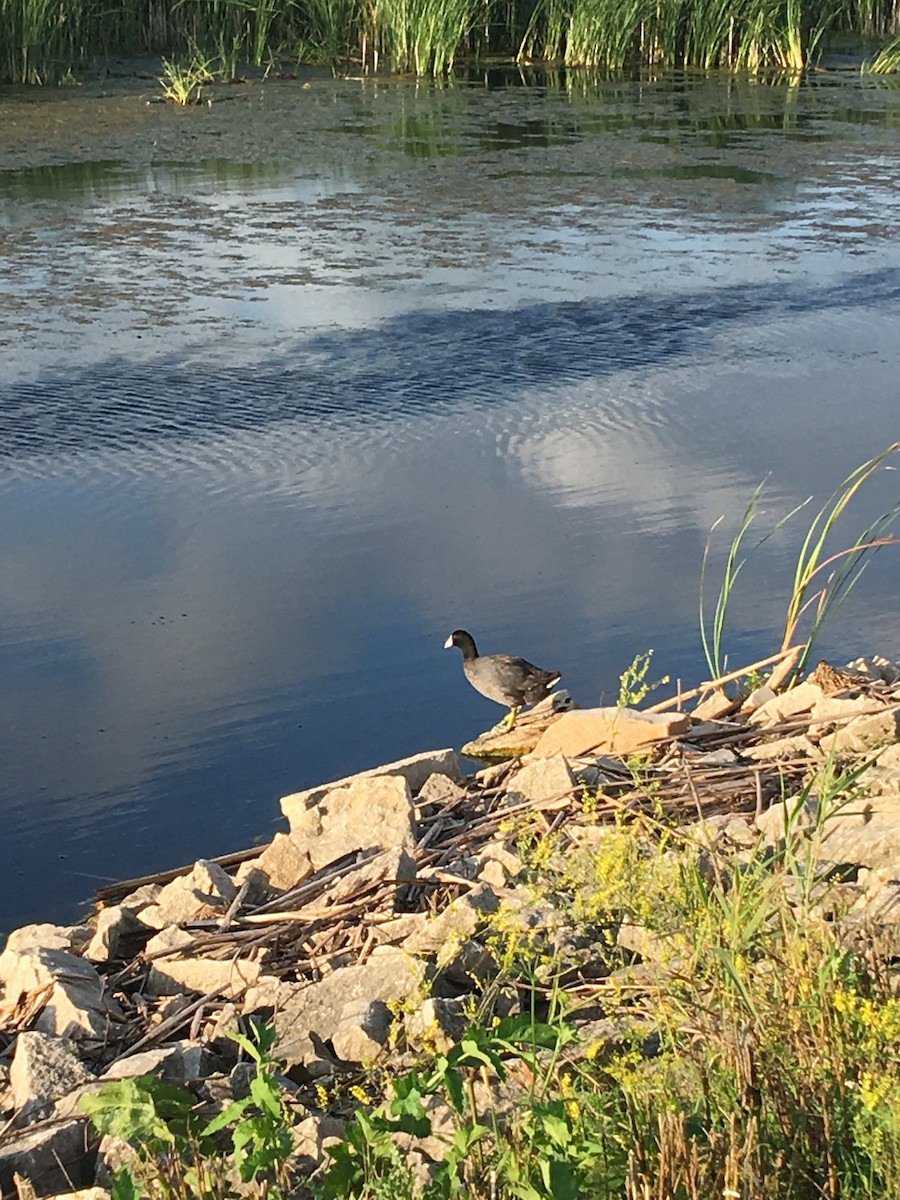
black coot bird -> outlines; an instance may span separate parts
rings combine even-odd
[[[542,670],[522,658],[501,654],[486,656],[479,656],[473,637],[466,630],[454,630],[445,643],[445,648],[458,647],[462,651],[464,672],[470,684],[481,694],[498,703],[508,705],[511,710],[500,724],[507,730],[512,729],[522,705],[536,703],[545,697],[561,678],[560,672]]]

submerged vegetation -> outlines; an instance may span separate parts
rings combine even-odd
[[[872,71],[896,70],[900,6],[893,0],[698,0],[509,0],[502,4],[494,0],[121,0],[107,7],[90,0],[0,0],[0,80],[31,83],[54,82],[93,57],[127,53],[199,54],[220,64],[222,77],[234,76],[239,60],[257,65],[312,61],[374,70],[443,74],[459,59],[496,55],[608,69],[642,67],[800,71],[814,63],[829,32],[848,32],[865,39],[893,40],[868,63]]]

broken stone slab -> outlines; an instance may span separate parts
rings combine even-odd
[[[745,747],[741,752],[743,757],[752,761],[772,761],[780,759],[802,757],[819,758],[821,755],[815,744],[804,734],[794,735]]]
[[[358,776],[345,786],[332,788],[308,807],[281,804],[291,824],[291,835],[297,846],[308,855],[314,869],[318,870],[349,854],[376,850],[401,849],[412,859],[416,840],[413,802],[409,785],[403,774]]]
[[[306,847],[306,838],[300,839],[291,834],[277,833],[270,844],[252,864],[242,864],[252,870],[257,870],[265,876],[267,886],[276,891],[287,891],[297,886],[312,874],[315,869]]]
[[[137,1053],[115,1061],[100,1077],[102,1081],[120,1080],[152,1075],[173,1080],[180,1079],[181,1054],[178,1045],[169,1045]]]
[[[777,694],[756,708],[749,716],[749,723],[756,725],[766,725],[785,720],[802,713],[811,712],[815,705],[825,699],[825,695],[820,685],[806,681],[782,693]]]
[[[576,707],[568,691],[561,690],[543,700],[531,710],[520,715],[512,729],[508,730],[497,726],[483,733],[462,747],[462,754],[473,759],[490,763],[498,763],[525,756],[533,751],[543,735],[564,713],[573,711]]]
[[[150,935],[150,928],[139,919],[134,909],[119,904],[99,911],[93,936],[83,951],[83,957],[95,963],[105,964],[116,959],[123,940],[141,933]]]
[[[837,864],[846,864],[876,868],[895,868],[900,859],[900,793],[894,792],[881,795],[851,798],[848,803],[825,816],[817,847],[817,855],[820,860]],[[757,827],[764,833],[768,843],[777,844],[785,838],[786,805],[777,802],[756,818]],[[795,816],[793,807],[788,803],[787,812],[795,831],[811,833],[818,824],[819,800],[809,796]]]
[[[293,830],[295,818],[302,820],[304,814],[318,803],[331,791],[348,787],[360,780],[391,776],[401,777],[406,781],[412,794],[416,794],[431,774],[442,774],[456,782],[462,782],[462,772],[459,759],[453,748],[426,752],[387,764],[347,777],[282,797],[280,802],[282,811]]]
[[[22,1032],[17,1036],[9,1079],[12,1098],[16,1111],[17,1125],[27,1125],[51,1115],[56,1101],[79,1086],[95,1078],[80,1059],[74,1041],[32,1030]]]
[[[261,964],[254,959],[245,958],[227,959],[179,955],[174,955],[153,960],[143,991],[149,997],[176,995],[185,990],[203,995],[217,991],[223,998],[233,998],[243,994],[247,988],[257,983],[261,974]]]
[[[129,909],[137,914],[147,907],[155,904],[164,886],[156,883],[149,883],[139,887],[122,899],[120,903],[121,907]]]
[[[143,908],[140,912],[140,920],[150,927],[161,930],[171,925],[195,920],[222,917],[235,897],[237,889],[234,882],[221,866],[207,860],[198,860],[189,873],[179,876],[161,889],[154,903]]]
[[[434,772],[426,780],[416,797],[416,808],[420,811],[427,806],[444,807],[449,804],[460,801],[466,796],[466,789],[448,776]]]
[[[47,999],[33,1026],[38,1030],[58,1037],[87,1038],[105,1038],[110,1022],[122,1020],[121,1009],[108,993],[93,964],[65,950],[32,946],[19,951],[5,951],[0,958],[2,969],[0,976],[5,1002],[11,1004],[21,1003],[30,994],[47,988]]]
[[[845,697],[837,695],[825,696],[811,710],[808,734],[812,739],[817,740],[833,726],[846,723],[856,717],[879,712],[884,708],[884,701],[876,697],[863,695],[855,697]]]
[[[534,750],[535,756],[548,757],[559,752],[571,758],[594,754],[611,753],[624,757],[648,748],[662,740],[683,735],[689,728],[691,717],[685,713],[649,713],[630,708],[605,707],[579,710],[565,713],[546,730]]]
[[[537,758],[529,762],[516,771],[507,784],[505,802],[512,805],[529,802],[537,803],[553,801],[571,796],[576,786],[574,774],[565,755],[558,753],[547,757]]]
[[[51,1196],[92,1184],[96,1154],[89,1144],[87,1122],[82,1118],[45,1123],[4,1139],[0,1148],[0,1190],[4,1196],[16,1194],[14,1179],[15,1174],[22,1176],[32,1184],[38,1197]]]
[[[518,878],[525,871],[525,866],[519,857],[508,849],[503,841],[497,840],[487,844],[476,858],[478,870],[476,878],[492,887],[504,887]]]
[[[739,700],[731,698],[721,689],[715,689],[711,694],[705,697],[696,705],[691,714],[692,719],[696,722],[704,722],[721,719],[738,707]]]
[[[91,938],[93,931],[88,925],[68,926],[60,926],[48,923],[41,923],[24,926],[14,930],[8,935],[3,952],[0,956],[0,979],[6,970],[7,952],[12,957],[22,951],[35,948],[40,948],[69,951],[78,954]]]
[[[387,1043],[393,1019],[392,1013],[384,1001],[363,999],[348,1002],[342,1009],[331,1039],[336,1055],[344,1061],[358,1063],[372,1063],[381,1054]]]
[[[411,955],[429,955],[455,953],[461,943],[474,934],[487,915],[498,911],[500,900],[490,886],[483,884],[459,897],[403,942],[402,949]]]
[[[420,990],[425,981],[425,967],[404,951],[389,946],[379,946],[374,949],[365,963],[340,968],[316,983],[292,985],[292,993],[274,1013],[274,1024],[278,1037],[274,1050],[276,1055],[291,1065],[319,1058],[311,1034],[324,1041],[331,1037],[345,1005],[353,1001],[385,1001],[402,1000]]]
[[[900,705],[877,713],[855,717],[830,735],[820,739],[820,748],[827,753],[869,753],[878,748],[888,746],[896,741],[900,733]]]

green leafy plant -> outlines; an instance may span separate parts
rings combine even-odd
[[[133,1200],[150,1192],[167,1200],[207,1200],[232,1195],[229,1172],[233,1167],[243,1182],[255,1184],[262,1193],[275,1197],[287,1191],[288,1180],[286,1163],[293,1147],[292,1116],[274,1074],[278,1064],[270,1055],[276,1035],[274,1029],[251,1021],[251,1038],[238,1033],[229,1034],[249,1056],[256,1068],[246,1097],[235,1101],[209,1122],[200,1115],[191,1091],[152,1076],[108,1082],[96,1094],[84,1096],[80,1104],[99,1133],[110,1134],[134,1146],[134,1163],[120,1168],[113,1179],[113,1200]]]

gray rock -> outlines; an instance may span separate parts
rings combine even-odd
[[[155,904],[164,887],[160,884],[150,883],[141,886],[120,901],[120,906],[138,913],[148,906]]]
[[[222,867],[207,860],[198,860],[190,872],[177,878],[161,889],[154,903],[141,910],[140,917],[143,923],[155,929],[163,929],[169,925],[206,918],[223,917],[236,894],[236,886]]]
[[[18,1173],[30,1181],[39,1197],[50,1196],[93,1184],[95,1155],[89,1146],[87,1127],[84,1119],[69,1119],[39,1126],[4,1139],[0,1149],[0,1189],[3,1195],[16,1194],[14,1175]]]
[[[820,757],[817,747],[804,734],[790,736],[746,747],[742,751],[743,757],[755,761],[772,761],[784,758],[809,757],[811,758]]]
[[[411,858],[415,848],[414,812],[409,784],[403,775],[367,776],[355,778],[345,786],[330,789],[310,807],[283,806],[291,824],[291,836],[297,847],[307,854],[316,871],[349,854],[399,848]]]
[[[424,967],[403,950],[382,946],[375,948],[365,963],[341,968],[314,984],[292,985],[292,993],[274,1014],[274,1024],[279,1037],[274,1052],[290,1065],[319,1057],[310,1033],[325,1041],[332,1036],[345,1005],[355,1000],[382,1001],[401,1000],[421,989],[425,975]]]
[[[93,964],[65,950],[30,947],[19,951],[6,950],[0,958],[0,981],[4,989],[4,999],[8,1003],[24,1002],[26,997],[40,990],[47,989],[47,999],[34,1025],[38,1030],[58,1037],[89,1038],[102,1039],[107,1034],[109,1022],[122,1020],[121,1010],[108,993]]]
[[[372,1063],[381,1054],[388,1040],[393,1017],[384,1000],[353,1000],[344,1005],[331,1039],[336,1055],[344,1061],[360,1063]]]
[[[417,793],[432,774],[443,774],[455,782],[463,780],[459,758],[453,749],[445,749],[426,752],[329,783],[283,797],[280,802],[283,813],[293,830],[296,821],[302,821],[304,813],[318,804],[330,791],[347,787],[362,780],[378,777],[394,776],[404,778],[412,794]]]
[[[10,1086],[19,1124],[23,1125],[51,1115],[55,1102],[61,1097],[94,1078],[78,1056],[76,1045],[71,1039],[57,1037],[34,1030],[22,1032],[17,1036],[10,1072]]]

